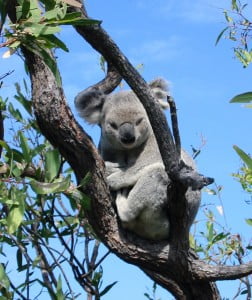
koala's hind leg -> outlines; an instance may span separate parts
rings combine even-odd
[[[124,227],[129,229],[141,236],[152,239],[160,239],[167,238],[169,230],[169,222],[167,214],[167,206],[168,202],[167,197],[167,193],[168,177],[164,170],[163,164],[157,163],[144,168],[141,172],[142,173],[139,179],[129,192],[128,195],[123,191],[117,195],[116,202],[118,214],[123,226]]]

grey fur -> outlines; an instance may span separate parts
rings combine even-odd
[[[168,177],[165,171],[157,143],[144,107],[136,96],[132,91],[122,91],[107,95],[96,89],[90,90],[89,89],[77,95],[75,102],[77,108],[81,116],[88,122],[92,124],[98,124],[101,128],[101,137],[99,147],[100,152],[106,164],[106,173],[109,186],[115,195],[115,199],[118,215],[124,228],[132,231],[142,237],[153,240],[161,240],[169,238],[168,200],[167,193]],[[166,100],[167,94],[167,83],[162,79],[157,79],[149,83],[153,95],[162,108],[168,107]],[[187,195],[189,203],[189,212],[190,224],[194,219],[198,209],[200,198],[200,192],[188,190]],[[195,168],[193,160],[182,150],[182,159],[193,168]]]

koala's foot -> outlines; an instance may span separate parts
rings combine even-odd
[[[120,219],[123,222],[128,222],[132,220],[136,217],[133,209],[132,211],[129,206],[129,202],[127,200],[128,195],[129,191],[128,189],[121,189],[117,191],[116,202],[117,211]]]

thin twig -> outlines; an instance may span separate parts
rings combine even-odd
[[[172,130],[175,143],[175,145],[178,157],[179,159],[181,156],[181,141],[179,131],[178,121],[177,114],[177,110],[176,105],[174,99],[170,96],[168,94],[167,99],[167,101],[170,107],[170,111],[172,126]]]

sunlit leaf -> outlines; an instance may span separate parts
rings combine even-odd
[[[233,147],[234,149],[240,157],[250,170],[252,170],[252,158],[241,149],[238,146],[234,145]]]
[[[57,282],[57,286],[56,297],[57,300],[65,300],[65,298],[62,288],[62,283],[61,276],[59,276],[59,278]]]
[[[232,0],[232,9],[238,11],[238,6],[236,0]]]
[[[47,194],[63,192],[63,191],[67,190],[70,185],[70,175],[69,177],[63,178],[62,178],[58,181],[50,183],[38,182],[40,181],[32,180],[30,181],[30,185],[33,190],[35,193],[44,195]]]
[[[19,203],[19,205],[13,205],[8,215],[7,220],[8,233],[11,234],[12,234],[17,230],[21,223],[22,222],[25,209],[25,202],[24,204],[25,197],[22,191],[16,190],[12,192],[12,195],[15,196]]]
[[[41,11],[39,7],[39,1],[35,0],[29,0],[30,4],[30,9],[29,11],[31,15],[33,20],[35,20],[39,21],[41,17],[42,12]]]
[[[82,7],[82,4],[79,2],[75,0],[63,0],[63,1],[72,6],[74,6],[80,8]]]
[[[60,166],[61,166],[61,157],[58,150],[56,149],[49,149],[45,154],[45,176],[47,181],[50,182],[58,175]]]

